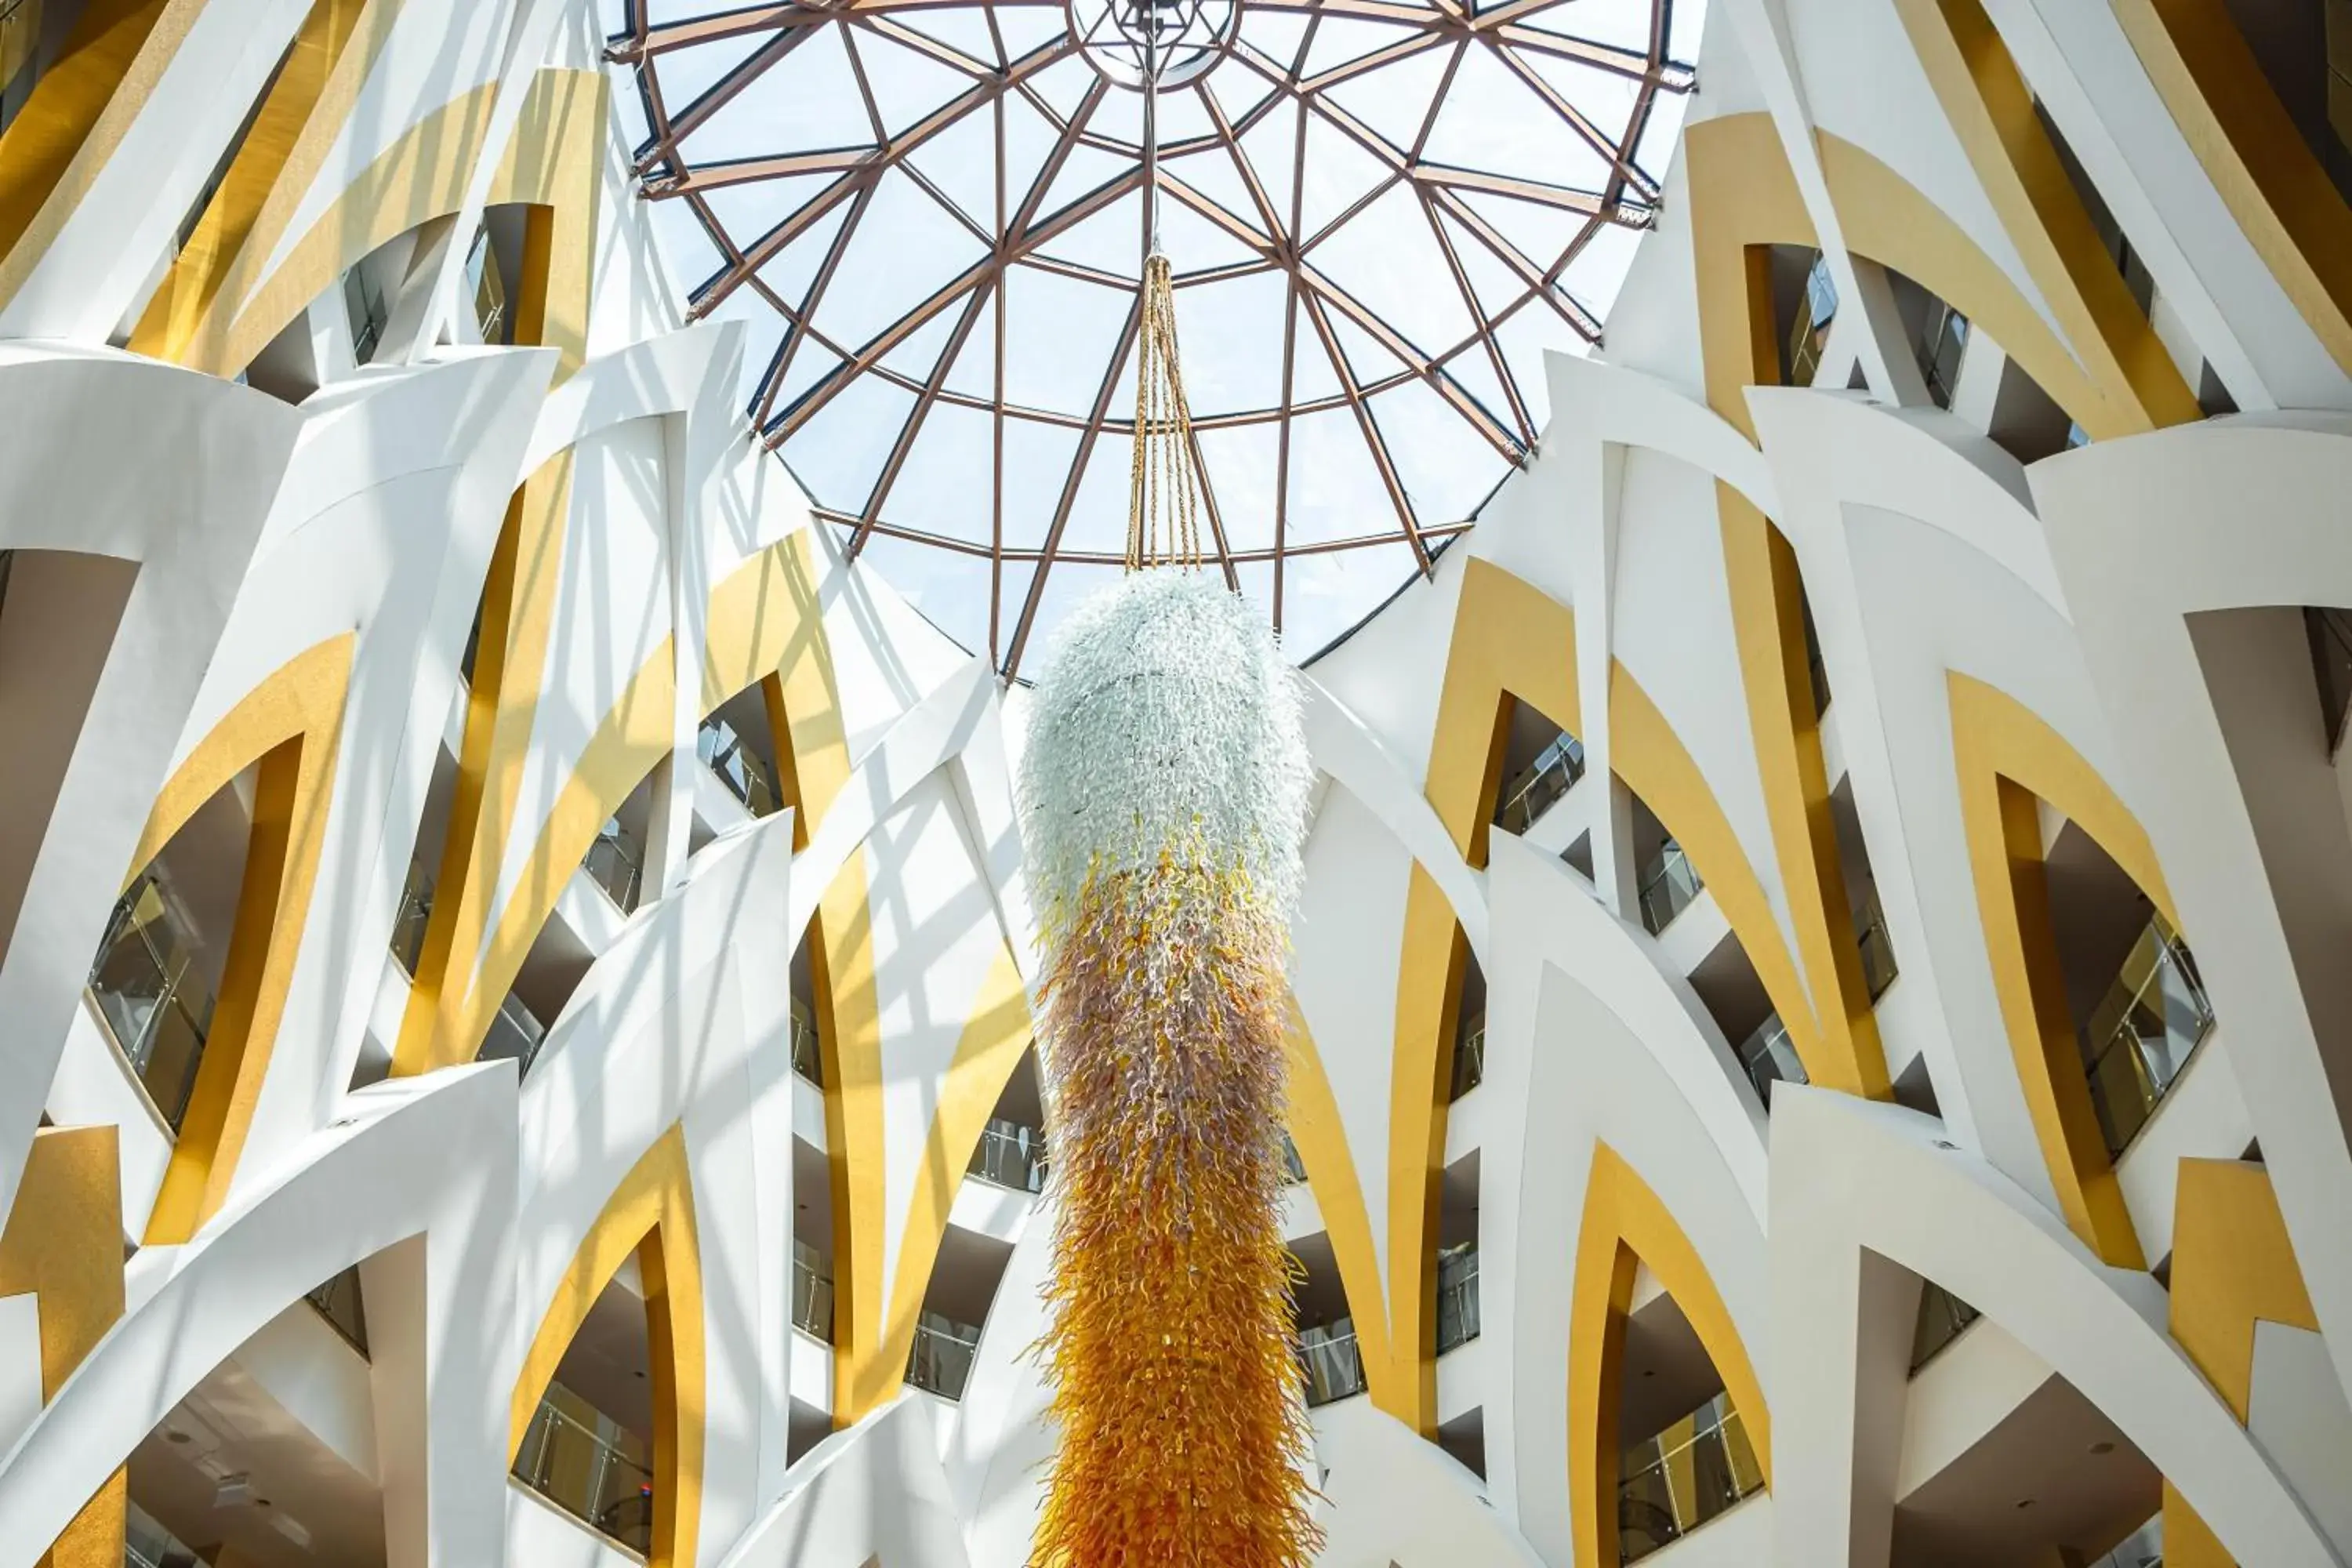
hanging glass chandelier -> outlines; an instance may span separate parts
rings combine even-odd
[[[1319,1540],[1309,1508],[1309,1436],[1295,1344],[1292,1261],[1282,1239],[1286,958],[1309,783],[1297,684],[1263,618],[1201,563],[1197,457],[1181,376],[1170,267],[1153,234],[1154,93],[1176,64],[1213,58],[1216,34],[1200,0],[1114,0],[1108,46],[1146,96],[1145,264],[1138,307],[1136,414],[1125,577],[1076,610],[1037,684],[1021,784],[1024,833],[1045,958],[1041,1030],[1058,1203],[1045,1353],[1059,1440],[1032,1560],[1040,1568],[1307,1568]]]

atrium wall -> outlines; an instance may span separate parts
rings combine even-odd
[[[2244,40],[2240,12],[2343,31],[2340,6],[2191,0],[1713,0],[1682,143],[1596,355],[1553,355],[1540,447],[1421,576],[1304,671],[1318,784],[1293,969],[1290,1203],[1322,1519],[1334,1567],[2098,1564],[2334,1565],[2352,1559],[2351,799],[2336,766],[2352,680],[2352,229],[2327,121]],[[167,1536],[222,1564],[671,1564],[1018,1568],[1051,1440],[1035,1356],[1054,1202],[1028,1020],[1035,965],[1009,778],[1024,700],[847,552],[744,422],[741,324],[690,321],[640,205],[614,97],[636,87],[579,0],[87,0],[0,145],[0,1563],[174,1563]]]

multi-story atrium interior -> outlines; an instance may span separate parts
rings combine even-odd
[[[1017,779],[1037,675],[1074,609],[1125,570],[1146,238],[1169,258],[1202,505],[1202,567],[1263,616],[1296,670],[1314,778],[1287,972],[1283,1211],[1320,1563],[1339,1567],[2342,1568],[2352,1549],[2352,3],[2302,0],[0,0],[0,1563],[154,1568],[1024,1568],[1056,1441],[1040,1342],[1060,1194]],[[1165,18],[1192,42],[1150,95],[1105,38]]]

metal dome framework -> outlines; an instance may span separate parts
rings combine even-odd
[[[1139,287],[1140,96],[1091,60],[1061,0],[806,0],[676,16],[658,0],[618,0],[608,58],[635,66],[644,132],[634,166],[674,258],[692,276],[689,313],[753,322],[745,400],[757,430],[791,463],[852,554],[870,551],[925,612],[1012,677],[1048,621],[1123,559],[1095,521],[1097,469],[1125,479]],[[1318,639],[1357,620],[1469,523],[1479,500],[1531,450],[1544,416],[1540,349],[1592,345],[1636,232],[1651,226],[1691,72],[1675,55],[1695,47],[1696,0],[1246,0],[1211,68],[1160,97],[1157,187],[1184,325],[1212,558],[1231,585]],[[1334,593],[1334,566],[1374,563]]]

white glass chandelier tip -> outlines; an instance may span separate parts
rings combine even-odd
[[[1299,678],[1284,659],[1262,615],[1210,572],[1161,568],[1129,574],[1082,603],[1066,620],[1037,683],[1019,785],[1029,873],[1049,927],[1069,917],[1089,876],[1149,869],[1172,848],[1192,846],[1216,870],[1239,873],[1250,895],[1273,917],[1286,921],[1297,900],[1300,840],[1313,773],[1303,734]]]

